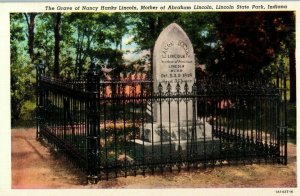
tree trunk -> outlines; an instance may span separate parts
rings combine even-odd
[[[153,80],[154,71],[153,66],[153,58],[154,46],[150,48],[150,67],[151,65],[150,69],[151,69],[148,76],[149,79]]]
[[[57,13],[56,15],[54,29],[55,46],[54,47],[54,69],[53,71],[54,77],[59,77],[59,59],[60,47],[59,42],[60,44],[60,31],[61,17],[61,13]]]
[[[34,32],[35,22],[35,18],[37,14],[35,13],[32,13],[28,14],[24,14],[27,22],[28,28],[28,52],[31,59],[31,62],[35,61],[34,60]]]
[[[296,72],[295,55],[295,50],[293,47],[291,50],[290,48],[289,55],[289,66],[290,72],[289,70],[290,78],[290,102],[292,103],[296,103]]]
[[[158,37],[156,37],[158,29],[157,31],[157,23],[158,19],[155,15],[149,22],[150,32],[151,37],[155,40]],[[152,76],[153,74],[153,58],[154,46],[150,47],[150,59],[151,71]],[[155,41],[154,42],[155,44]]]

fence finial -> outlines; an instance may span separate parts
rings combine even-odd
[[[39,60],[39,62],[36,67],[37,70],[39,74],[43,74],[45,70],[45,65],[43,61],[44,60]]]

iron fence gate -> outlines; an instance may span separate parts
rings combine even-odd
[[[153,83],[142,78],[126,79],[119,81],[101,81],[96,71],[92,69],[88,72],[85,78],[74,80],[65,80],[52,78],[45,76],[43,68],[37,68],[37,138],[46,140],[58,151],[62,152],[79,167],[85,171],[89,182],[97,182],[98,180],[121,176],[178,170],[182,168],[206,167],[231,163],[241,163],[266,162],[287,164],[287,125],[286,102],[286,79],[281,71],[272,84],[269,80],[217,77],[204,77],[196,81],[191,90],[186,83],[177,84],[176,89],[172,89],[171,85],[167,85],[165,89],[160,85],[157,92],[153,92]]]

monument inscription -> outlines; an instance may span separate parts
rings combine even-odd
[[[177,83],[182,84],[188,83],[190,90],[195,78],[195,64],[193,48],[191,43],[188,37],[181,27],[175,23],[172,23],[162,31],[155,44],[154,50],[153,61],[153,69],[154,71],[153,76],[155,91],[160,82],[164,88],[169,82],[174,92]]]

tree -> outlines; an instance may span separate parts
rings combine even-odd
[[[216,64],[214,64],[212,71],[221,73],[221,74],[246,76],[247,77],[252,77],[261,73],[262,70],[270,65],[282,51],[282,44],[288,35],[288,33],[283,30],[283,24],[289,24],[290,22],[283,19],[283,15],[287,14],[289,15],[293,13],[289,12],[287,13],[275,12],[245,12],[243,13],[237,12],[231,13],[221,13],[219,23],[217,24],[217,28],[221,44],[219,50],[219,57]]]
[[[109,29],[111,29],[107,32],[108,38],[112,45],[115,45],[115,49],[103,48],[106,52],[104,53],[108,53],[105,59],[109,63],[108,67],[113,68],[111,75],[114,79],[119,80],[120,78],[120,73],[124,72],[125,67],[124,63],[123,56],[124,51],[122,50],[123,48],[123,39],[124,35],[128,32],[128,27],[130,24],[128,18],[128,14],[120,13],[116,13],[112,15],[110,15],[109,22]]]
[[[274,20],[277,30],[277,35],[281,41],[282,45],[282,53],[286,55],[289,60],[289,64],[288,69],[289,67],[290,91],[290,102],[292,103],[296,103],[296,68],[295,47],[295,12],[280,12]]]
[[[178,13],[167,13],[169,14],[163,13],[135,13],[131,15],[131,22],[133,25],[131,32],[134,36],[133,41],[138,44],[138,46],[137,50],[140,51],[144,50],[148,50],[150,51],[150,55],[149,59],[152,66],[152,61],[154,45],[156,40],[163,29],[165,27],[170,23],[174,21]]]
[[[32,63],[34,60],[34,34],[35,22],[35,18],[37,14],[35,13],[25,13],[24,16],[25,16],[28,28],[28,52],[30,56]]]
[[[54,14],[45,13],[41,13],[36,17],[35,32],[35,38],[36,58],[38,60],[43,60],[45,63],[46,68],[48,73],[49,73],[53,74],[54,60],[54,27],[53,27],[55,22],[54,18]]]
[[[128,18],[128,14],[120,13],[116,13],[112,15],[111,14],[110,21],[111,31],[110,36],[111,42],[115,44],[115,49],[118,50],[122,51],[122,44],[123,36],[127,33],[128,29],[129,24],[130,25],[127,19]]]
[[[289,51],[289,66],[290,82],[290,102],[292,103],[296,103],[296,63],[295,52],[295,48],[291,48]]]
[[[61,13],[56,13],[55,16],[54,33],[55,44],[54,49],[54,71],[53,73],[55,77],[59,77],[59,62],[60,46],[60,33],[61,17]]]
[[[98,50],[101,51],[102,48],[110,45],[110,42],[108,40],[110,36],[110,30],[109,26],[110,22],[110,18],[109,14],[100,13],[94,14],[86,14],[74,13],[68,17],[70,28],[72,29],[73,39],[72,43],[75,50],[75,68],[76,74],[79,78],[85,69],[85,64],[87,67],[87,59],[95,58],[91,54]]]
[[[10,15],[11,19],[10,30],[11,34],[10,39],[11,61],[11,120],[13,125],[19,119],[25,102],[33,98],[34,92],[32,87],[34,81],[31,79],[34,78],[32,74],[33,69],[30,65],[31,60],[28,54],[28,43],[26,39],[26,35],[24,32],[25,29],[23,24],[26,23],[22,14],[15,13]]]

